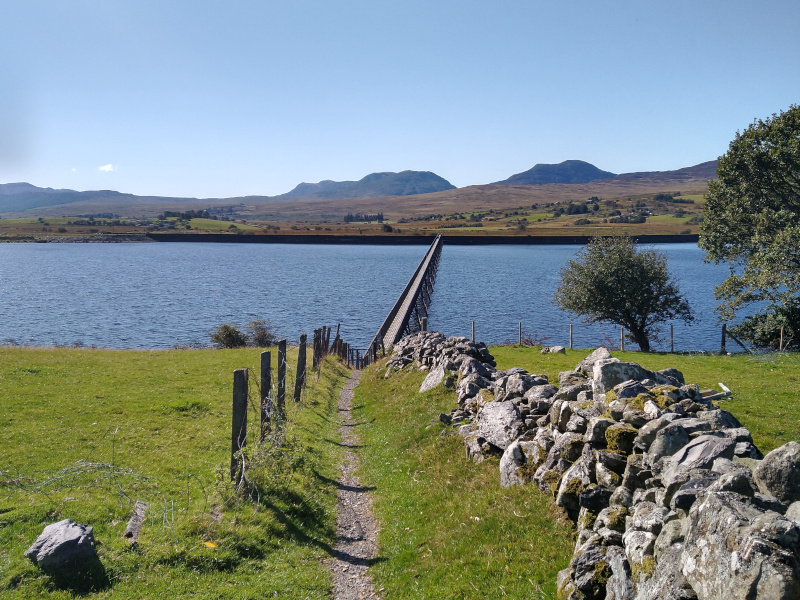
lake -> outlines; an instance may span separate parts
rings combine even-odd
[[[241,326],[256,318],[268,319],[291,342],[321,326],[341,324],[342,337],[355,347],[366,347],[426,251],[427,246],[402,246],[184,243],[58,244],[0,243],[0,342],[30,345],[81,345],[114,348],[171,348],[177,345],[209,345],[208,330],[225,321]],[[568,345],[570,317],[553,306],[551,300],[562,268],[580,246],[452,246],[444,245],[433,297],[428,327],[450,335],[471,335],[471,321],[476,322],[476,338],[491,344],[517,340],[520,320],[525,335],[546,338],[548,344]],[[694,244],[655,245],[668,256],[670,266],[699,320],[690,326],[675,322],[675,350],[717,350],[721,331],[714,314],[713,286],[725,278],[728,269],[702,263],[703,252]],[[619,345],[619,327],[598,325],[586,326],[574,321],[574,347],[592,347],[603,343]],[[669,350],[669,333],[666,327],[663,341],[652,344],[655,350]]]

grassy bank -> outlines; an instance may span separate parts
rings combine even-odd
[[[510,597],[554,598],[557,572],[566,566],[572,551],[572,527],[535,487],[504,489],[499,486],[498,461],[492,458],[477,466],[466,458],[462,439],[437,421],[438,414],[456,407],[455,393],[440,388],[422,395],[416,393],[425,374],[405,372],[383,379],[384,371],[378,366],[366,371],[354,401],[362,438],[362,484],[374,487],[375,509],[382,528],[379,537],[380,554],[372,571],[379,587],[384,587],[386,599]],[[614,352],[621,360],[637,362],[650,369],[677,368],[683,372],[688,382],[715,389],[721,381],[734,391],[732,398],[722,401],[722,406],[735,414],[752,432],[757,445],[764,453],[790,440],[800,440],[800,408],[796,402],[800,364],[799,355],[734,356],[645,354],[633,352]],[[543,373],[556,383],[559,371],[570,370],[590,352],[586,349],[543,355],[535,348],[507,346],[491,348],[500,368],[520,366],[533,373]]]
[[[232,370],[258,366],[259,350],[128,351],[6,348],[0,348],[0,421],[4,440],[0,455],[0,596],[14,598],[69,598],[77,594],[93,597],[327,598],[331,579],[320,561],[329,555],[335,536],[336,479],[340,457],[335,420],[337,392],[348,373],[336,362],[327,362],[319,381],[312,375],[301,407],[289,401],[286,435],[256,448],[258,418],[256,377],[251,375],[250,441],[247,452],[252,484],[249,495],[236,495],[229,482]],[[101,566],[71,580],[57,580],[43,574],[22,556],[46,524],[66,518],[93,525]],[[138,548],[132,550],[122,536],[136,498],[151,504]],[[297,353],[289,353],[290,384]]]
[[[572,528],[544,496],[531,487],[504,489],[499,485],[496,460],[475,465],[465,457],[463,440],[438,422],[438,413],[452,410],[455,400],[453,392],[437,391],[417,395],[424,373],[399,373],[384,381],[380,366],[366,370],[353,401],[361,438],[362,484],[375,487],[375,510],[381,525],[380,548],[373,572],[378,588],[385,588],[385,599],[466,598],[547,598],[555,595],[556,573],[567,565],[572,546]]]

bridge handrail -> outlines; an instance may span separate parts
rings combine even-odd
[[[368,351],[374,352],[378,349],[380,341],[384,338],[390,327],[394,321],[401,307],[405,301],[409,293],[421,270],[426,263],[430,264],[429,258],[438,250],[441,248],[441,235],[437,235],[423,258],[412,275],[398,299],[390,311],[376,334],[370,344]]]

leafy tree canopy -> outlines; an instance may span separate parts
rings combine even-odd
[[[628,237],[594,238],[561,270],[561,279],[553,302],[563,310],[583,317],[587,323],[606,322],[620,325],[626,329],[631,340],[644,351],[650,351],[650,339],[657,339],[657,326],[669,320],[678,319],[689,322],[694,320],[689,304],[681,295],[677,285],[670,275],[666,257],[653,249],[639,250],[636,243]]]
[[[793,337],[797,346],[800,336],[800,312],[797,307],[800,300],[800,106],[792,106],[787,110],[764,120],[757,120],[731,142],[727,153],[719,159],[716,181],[710,181],[699,245],[706,251],[706,261],[730,263],[732,273],[715,291],[721,320],[731,320],[745,307],[754,307],[758,310],[735,329],[749,340],[760,345],[776,345],[781,325],[788,326],[787,337]]]

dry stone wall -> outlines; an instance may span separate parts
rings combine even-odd
[[[498,457],[501,485],[534,485],[552,497],[576,523],[576,544],[570,565],[558,575],[558,598],[573,600],[800,599],[800,444],[791,442],[762,457],[749,432],[732,414],[702,397],[696,385],[687,385],[677,369],[650,371],[637,364],[614,359],[606,349],[598,348],[571,371],[559,373],[558,385],[520,368],[500,370],[484,344],[435,332],[419,332],[396,344],[385,377],[401,367],[428,370],[420,393],[442,385],[452,388],[459,406],[439,418],[463,436],[467,456],[477,463],[492,455]]]

